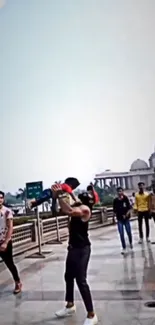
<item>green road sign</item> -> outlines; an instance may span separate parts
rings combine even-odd
[[[26,183],[26,193],[27,199],[31,199],[39,197],[43,190],[43,182],[41,181],[36,182]]]

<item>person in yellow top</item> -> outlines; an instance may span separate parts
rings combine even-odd
[[[143,182],[139,182],[138,185],[139,191],[136,193],[135,198],[134,210],[138,213],[138,220],[139,236],[140,238],[139,243],[141,244],[143,241],[143,231],[142,227],[143,223],[143,219],[145,220],[146,232],[146,238],[147,242],[150,242],[149,237],[150,232],[149,221],[149,193],[145,192],[145,185]]]
[[[153,219],[155,223],[155,183],[153,183],[152,186],[152,191],[149,196],[149,207],[150,215]]]

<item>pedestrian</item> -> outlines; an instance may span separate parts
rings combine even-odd
[[[98,204],[100,201],[99,196],[94,187],[93,183],[89,183],[91,184],[87,186],[87,190],[89,194],[90,192],[90,195],[92,195],[94,199],[95,204]]]
[[[7,267],[11,273],[13,278],[15,282],[15,285],[14,294],[17,294],[21,292],[22,286],[18,272],[13,260],[12,240],[11,240],[13,229],[13,215],[11,211],[11,210],[4,206],[4,192],[0,191],[0,256]]]
[[[76,280],[77,285],[81,294],[87,312],[87,316],[84,325],[94,325],[98,323],[98,320],[94,310],[92,299],[88,283],[87,282],[87,270],[91,252],[91,245],[88,234],[88,226],[89,220],[91,216],[91,210],[94,203],[94,198],[87,192],[79,194],[78,198],[80,201],[75,202],[73,206],[69,205],[66,200],[66,194],[62,192],[61,185],[54,185],[52,188],[53,197],[54,195],[58,200],[61,208],[64,213],[70,216],[69,231],[69,239],[68,252],[66,262],[65,278],[66,286],[66,306],[61,310],[56,312],[56,316],[60,318],[70,316],[75,313],[76,309],[74,302],[74,280]]]
[[[117,219],[118,231],[119,233],[122,246],[122,250],[123,249],[121,253],[124,255],[126,252],[126,245],[124,233],[124,229],[125,229],[128,236],[130,247],[131,251],[133,248],[132,239],[132,235],[130,222],[130,218],[131,206],[128,198],[124,193],[122,187],[118,187],[117,190],[117,196],[114,200],[113,203],[113,207],[114,215],[115,215]]]
[[[135,201],[135,192],[133,192],[131,197],[130,198],[130,203],[132,207],[134,207]]]
[[[139,182],[138,185],[139,190],[135,195],[135,200],[134,209],[138,214],[138,220],[139,238],[139,244],[142,244],[143,242],[143,219],[145,220],[146,232],[146,240],[149,244],[150,241],[149,236],[150,232],[149,221],[150,216],[149,211],[149,193],[145,191],[145,183],[143,182]]]
[[[149,195],[149,207],[150,217],[152,217],[155,223],[155,183],[153,183],[152,186],[152,191]]]

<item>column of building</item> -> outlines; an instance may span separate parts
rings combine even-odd
[[[114,185],[115,183],[116,187],[122,186],[121,187],[124,189],[132,189],[133,187],[132,181],[132,177],[130,176],[124,176],[126,177],[121,177],[109,178],[110,182]],[[101,188],[105,188],[105,187],[107,184],[108,178],[104,178],[99,180],[99,184]],[[108,183],[109,185],[109,182]]]

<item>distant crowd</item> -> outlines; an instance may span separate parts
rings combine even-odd
[[[144,239],[143,232],[143,220],[145,221],[146,235],[146,239],[147,243],[150,243],[150,227],[149,222],[152,217],[155,222],[155,184],[152,185],[152,190],[150,193],[145,190],[145,184],[141,181],[138,185],[138,193],[133,193],[130,199],[123,193],[123,188],[119,187],[117,190],[117,196],[113,202],[113,207],[114,215],[117,219],[118,229],[122,246],[122,254],[126,254],[126,244],[124,234],[124,228],[126,231],[129,239],[130,249],[133,250],[133,244],[131,227],[130,222],[130,218],[133,211],[138,217],[139,242],[139,244],[142,244]]]

